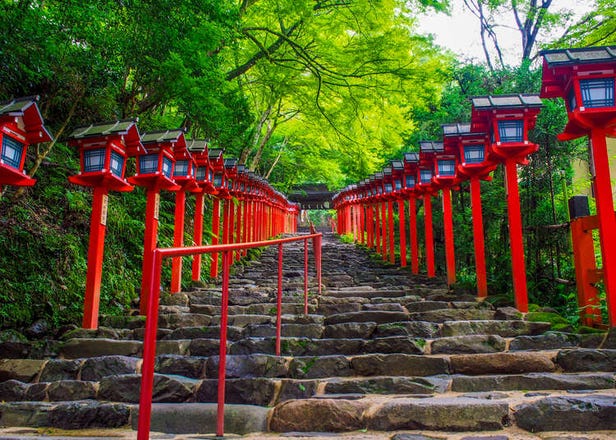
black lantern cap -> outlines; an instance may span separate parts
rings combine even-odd
[[[504,109],[540,108],[543,104],[539,94],[514,94],[510,95],[506,95],[490,96],[492,95],[472,97],[471,100],[474,109],[479,110]]]
[[[69,136],[70,138],[79,139],[89,137],[109,135],[122,135],[127,134],[132,127],[138,122],[137,118],[133,119],[129,119],[110,122],[104,122],[75,128]]]
[[[223,150],[221,149],[212,149],[208,151],[208,156],[210,160],[216,160],[221,158],[223,153]]]
[[[439,153],[444,151],[444,146],[443,142],[435,141],[420,141],[420,152],[423,153]]]
[[[415,163],[415,164],[419,162],[419,153],[415,152],[410,152],[408,153],[404,153],[404,161],[408,163]]]
[[[544,50],[539,53],[545,60],[549,67],[555,66],[581,64],[603,62],[616,60],[616,46],[599,46],[597,47],[560,49]]]
[[[156,143],[171,143],[176,142],[184,135],[185,131],[184,129],[177,129],[175,130],[166,130],[154,131],[145,133],[141,136],[141,140],[143,144]]]
[[[404,169],[404,162],[401,160],[392,160],[391,162],[391,166],[394,171],[403,171]]]
[[[444,124],[441,126],[443,130],[443,136],[447,137],[448,136],[458,136],[467,134],[471,133],[471,123],[455,123],[453,124]]]
[[[190,139],[192,140],[187,140],[187,149],[192,153],[201,153],[205,152],[208,146],[209,142],[209,140],[201,139]]]
[[[393,171],[393,168],[390,166],[383,168],[383,175],[386,176],[391,176]]]

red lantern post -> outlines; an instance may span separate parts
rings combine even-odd
[[[603,269],[603,277],[607,298],[609,320],[612,327],[616,327],[616,245],[616,220],[606,141],[606,136],[616,137],[616,111],[615,92],[616,70],[616,46],[609,47],[593,47],[576,49],[550,50],[542,52],[543,58],[543,70],[541,98],[563,98],[566,103],[569,121],[562,134],[557,137],[561,140],[570,140],[585,136],[590,137],[591,171],[596,201]]]
[[[400,260],[400,267],[407,267],[407,253],[406,230],[405,207],[405,202],[403,194],[404,166],[404,162],[400,160],[393,160],[391,162],[393,182],[393,196],[397,204],[399,236]]]
[[[18,98],[10,101],[0,102],[0,143],[1,147],[0,160],[0,191],[4,185],[23,186],[32,186],[37,181],[28,176],[24,171],[28,145],[52,141],[52,137],[45,127],[43,119],[36,104],[39,96],[31,97]]]
[[[126,181],[124,176],[127,157],[144,151],[140,139],[135,119],[108,123],[95,124],[83,127],[76,128],[69,137],[69,145],[79,147],[80,157],[80,174],[68,177],[70,182],[82,186],[92,187],[94,192],[93,196],[88,254],[88,264],[84,304],[84,316],[82,326],[87,329],[96,329],[98,325],[98,317],[102,271],[108,200],[108,194],[109,190],[123,192],[132,191],[133,187]]]
[[[137,154],[137,173],[127,180],[132,184],[144,187],[146,191],[146,202],[144,248],[140,305],[140,311],[142,315],[146,314],[150,293],[151,295],[149,281],[151,276],[153,252],[157,245],[160,201],[160,190],[176,191],[181,188],[173,182],[173,173],[174,163],[173,148],[179,142],[183,142],[184,136],[183,130],[167,130],[142,134],[141,141],[147,152]]]
[[[494,162],[503,162],[505,166],[510,241],[515,303],[519,311],[528,312],[528,301],[522,230],[522,224],[518,185],[517,164],[527,164],[527,156],[538,150],[538,145],[528,141],[528,131],[534,127],[537,116],[541,109],[542,103],[538,95],[504,95],[502,96],[485,96],[472,98],[473,107],[472,112],[471,131],[476,132],[485,132],[490,133],[493,139],[488,152],[488,159]]]
[[[416,185],[419,161],[419,154],[414,152],[404,154],[404,185],[403,192],[408,196],[409,206],[409,234],[411,257],[411,270],[413,274],[419,274],[419,269],[418,240],[417,235],[416,208],[416,200],[417,190]]]
[[[457,149],[459,161],[457,168],[458,174],[470,180],[471,204],[473,224],[473,236],[476,272],[477,294],[479,298],[487,298],[487,281],[485,257],[484,235],[481,200],[481,191],[480,180],[491,180],[490,173],[496,168],[497,164],[487,159],[487,151],[489,143],[489,136],[485,133],[471,133],[471,128],[470,124],[451,124],[443,125],[443,132],[445,148]]]
[[[223,152],[221,149],[211,149],[208,154],[209,161],[213,169],[213,185],[216,192],[216,196],[213,201],[213,208],[211,229],[212,235],[212,239],[211,244],[218,244],[220,240],[220,204],[221,200],[227,197],[228,193],[226,188]],[[210,275],[212,279],[218,277],[219,263],[219,254],[214,252],[211,256]]]

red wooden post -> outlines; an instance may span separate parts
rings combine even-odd
[[[431,193],[424,193],[424,225],[425,229],[426,265],[428,277],[435,277],[434,243],[433,232],[432,218]]]
[[[389,247],[389,261],[391,264],[395,264],[395,236],[394,225],[393,204],[393,200],[387,200],[388,218],[388,225]]]
[[[473,225],[474,250],[475,256],[476,275],[477,283],[477,294],[479,298],[483,298],[487,297],[487,283],[484,240],[484,234],[481,199],[481,186],[479,176],[472,176],[470,179],[470,185]]]
[[[380,206],[377,202],[374,206],[375,218],[375,250],[377,254],[381,254],[381,229],[380,210]]]
[[[140,300],[140,313],[144,316],[147,312],[148,302],[151,295],[149,281],[151,276],[153,252],[157,245],[158,227],[158,223],[160,200],[160,192],[156,189],[147,189],[146,192],[145,232],[144,237],[144,249],[142,269],[142,290]]]
[[[194,246],[202,246],[204,211],[204,192],[198,192],[195,196],[195,208],[193,230],[193,238]],[[201,278],[202,254],[197,254],[193,256],[192,267],[192,281],[199,281]]]
[[[186,192],[182,190],[176,192],[175,199],[174,224],[174,236],[173,247],[183,247],[184,243],[184,228]],[[172,269],[170,289],[170,293],[177,293],[181,291],[182,257],[176,257],[172,259]]]
[[[445,243],[447,275],[447,282],[449,286],[455,284],[456,280],[455,258],[454,237],[451,194],[451,189],[447,187],[442,188],[443,200],[443,215],[445,239]]]
[[[212,222],[211,229],[212,233],[211,244],[214,245],[219,243],[220,229],[220,199],[215,197],[213,201]],[[214,252],[211,257],[210,272],[210,277],[215,279],[218,275],[219,254]]]
[[[406,225],[405,212],[405,204],[403,199],[398,199],[397,202],[398,206],[399,228],[400,259],[401,259],[400,263],[401,267],[407,267],[407,249],[406,234],[406,230],[405,223]]]
[[[389,237],[387,237],[388,233],[387,214],[387,206],[386,202],[381,202],[381,216],[382,246],[382,257],[385,262],[388,258],[388,243]]]
[[[413,274],[419,274],[419,262],[418,247],[417,226],[417,222],[416,199],[414,195],[409,198],[409,228],[411,256],[411,269]]]
[[[108,191],[106,187],[97,186],[94,189],[91,218],[90,223],[90,232],[88,254],[88,269],[86,279],[86,286],[84,306],[84,314],[82,326],[85,329],[96,329],[98,326],[98,317],[103,258],[108,198]]]
[[[524,252],[523,241],[518,184],[517,167],[515,160],[509,159],[505,163],[509,227],[513,280],[514,296],[517,309],[524,313],[528,312],[528,308],[527,285]]]

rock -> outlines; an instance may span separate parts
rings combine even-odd
[[[435,310],[423,312],[411,313],[408,319],[412,321],[425,321],[441,323],[448,321],[471,320],[494,320],[495,315],[495,311],[484,309],[441,309],[439,310]]]
[[[447,379],[412,377],[373,377],[371,378],[357,378],[341,379],[337,378],[326,381],[324,391],[327,394],[426,394],[441,393],[447,390],[449,383]]]
[[[524,429],[532,432],[555,431],[583,431],[612,430],[616,429],[616,404],[613,396],[601,395],[593,395],[591,396],[569,397],[548,397],[532,402],[520,405],[515,408],[515,416],[517,425]]]
[[[22,382],[17,380],[12,379],[0,383],[0,402],[13,402],[25,400],[24,396],[28,385]]]
[[[395,322],[378,325],[375,335],[377,337],[400,336],[404,335],[413,337],[424,338],[433,338],[440,334],[439,326],[437,323],[422,321],[408,321],[404,322]]]
[[[50,359],[44,366],[39,380],[42,382],[52,382],[60,380],[77,380],[82,361],[76,360]],[[84,379],[88,381],[92,379]]]
[[[281,333],[284,337],[302,337],[318,339],[322,337],[324,327],[319,324],[282,324]],[[245,337],[275,337],[276,333],[276,327],[270,324],[265,325],[250,325],[245,328],[243,333]]]
[[[31,347],[29,342],[17,342],[9,341],[7,342],[0,342],[0,359],[22,359],[28,357],[30,352]]]
[[[472,375],[491,374],[510,374],[532,372],[550,372],[554,371],[556,367],[552,359],[552,355],[547,353],[519,352],[517,353],[500,353],[486,354],[464,355],[454,355],[450,356],[450,360],[452,371],[456,373]]]
[[[0,426],[36,427],[46,426],[50,426],[49,421],[49,412],[53,407],[50,403],[36,402],[11,402],[9,403],[0,403]]]
[[[273,404],[276,393],[276,381],[266,378],[253,378],[249,379],[227,379],[225,384],[226,403],[246,404],[266,406]],[[196,395],[197,402],[217,402],[218,383],[218,379],[205,379],[198,389]]]
[[[332,377],[338,377],[351,376],[353,372],[350,361],[347,357],[339,355],[333,355],[329,356],[296,357],[291,360],[289,367],[289,373],[292,378],[304,378],[308,379],[313,378]]]
[[[317,391],[318,382],[315,380],[306,380],[284,379],[281,382],[281,387],[276,403],[280,403],[288,400],[297,399],[306,399],[314,396]]]
[[[498,307],[496,311],[495,319],[502,320],[519,320],[523,318],[523,314],[514,307],[506,306]],[[550,323],[540,323],[546,325],[547,324],[548,328],[550,327]]]
[[[69,401],[80,400],[95,399],[96,393],[95,384],[92,382],[73,380],[61,380],[50,384],[47,389],[48,396],[50,401]]]
[[[218,355],[220,352],[220,339],[194,339],[190,341],[188,351],[191,356],[209,356]]]
[[[204,378],[206,373],[205,365],[208,358],[204,357],[175,355],[164,355],[156,357],[155,366],[155,372],[162,374],[175,374],[196,379]]]
[[[161,340],[157,341],[157,345],[156,352],[161,355],[167,354],[170,355],[188,355],[190,347],[192,341],[187,339],[183,339],[181,340]]]
[[[587,371],[601,371],[612,372],[616,371],[616,349],[602,349],[598,350],[590,349],[574,349],[572,350],[563,350],[559,351],[556,357],[556,361],[558,365],[568,372]]]
[[[507,321],[497,320],[490,320],[484,321],[473,320],[471,321],[447,321],[443,323],[442,332],[443,336],[483,335],[498,335],[502,337],[512,337],[524,335],[534,335],[545,332],[550,329],[550,324],[546,323],[530,322],[518,320],[511,320]]]
[[[613,375],[609,374],[566,374],[544,373],[530,373],[523,375],[493,375],[471,376],[454,376],[452,383],[452,391],[461,392],[471,392],[497,390],[503,391],[518,390],[577,390],[600,389],[609,389],[614,387]]]
[[[137,368],[141,361],[139,358],[116,355],[118,356],[104,356],[85,359],[85,360],[81,369],[81,379],[87,381],[98,381],[107,376],[127,374],[133,374],[137,372]]]
[[[367,411],[366,420],[368,429],[380,430],[421,429],[452,431],[474,431],[502,429],[508,422],[508,404],[504,402],[465,398],[459,398],[393,399]]]
[[[208,434],[216,431],[217,411],[217,404],[193,403],[186,403],[181,405],[157,403],[152,405],[152,415],[150,428],[152,432],[163,432],[171,434]],[[267,432],[267,417],[270,409],[255,406],[243,405],[225,405],[224,422],[225,434],[234,434],[243,435],[254,432]],[[137,430],[138,422],[138,406],[132,408],[132,428]]]
[[[352,302],[334,303],[323,303],[321,300],[316,311],[326,316],[349,313],[359,312],[362,308],[361,304],[356,303]]]
[[[33,384],[29,384],[25,391],[24,398],[23,400],[32,401],[39,401],[48,400],[48,396],[47,391],[49,384],[47,383],[35,383]]]
[[[406,336],[393,336],[391,337],[379,338],[371,340],[365,341],[362,350],[359,352],[368,353],[392,353],[415,354],[423,354],[426,343],[425,339],[417,338],[413,338]],[[350,354],[356,353],[359,351],[353,351],[347,352],[339,351],[343,353]]]
[[[374,354],[370,355],[356,356],[351,358],[351,366],[357,375],[364,376],[428,376],[449,373],[449,365],[446,359],[442,358],[417,356],[418,355],[394,354]]]
[[[61,339],[64,340],[84,338],[97,338],[116,339],[120,339],[120,330],[113,328],[101,326],[97,329],[89,329],[77,328],[63,333]]]
[[[432,436],[420,434],[411,434],[399,433],[401,434],[396,434],[392,436],[390,440],[446,440],[447,438],[446,437],[438,436]]]
[[[329,325],[325,325],[324,330],[323,337],[328,338],[352,338],[369,339],[375,331],[377,324],[373,322],[352,322],[348,323],[344,323]]]
[[[379,324],[397,321],[404,321],[408,320],[408,316],[405,312],[385,311],[380,311],[376,310],[374,311],[364,311],[345,313],[328,316],[325,320],[325,324],[328,325],[353,322],[374,322]]]
[[[27,343],[28,339],[22,334],[16,330],[12,329],[0,330],[0,343],[8,342],[21,343]]]
[[[288,374],[290,359],[288,358],[258,354],[244,356],[228,356],[226,360],[226,375],[230,378],[270,377],[284,377]],[[219,356],[209,357],[207,364],[207,377],[218,378]]]
[[[605,338],[599,348],[606,349],[616,349],[616,330],[613,326],[612,328],[610,328]]]
[[[29,338],[34,339],[38,339],[42,338],[49,332],[50,328],[49,323],[43,319],[37,320],[24,330],[24,334]]]
[[[506,341],[501,337],[497,335],[471,335],[467,336],[456,336],[439,338],[434,340],[431,345],[431,354],[454,354],[477,353],[492,353],[505,351],[506,345]]]
[[[228,352],[233,355],[249,355],[254,353],[271,354],[275,354],[275,340],[272,338],[246,338],[233,343],[231,345]]]
[[[114,428],[118,428],[128,425],[129,421],[130,410],[128,406],[124,404],[114,403],[103,403],[89,401],[85,402],[74,402],[56,405],[49,410],[48,417],[48,426],[64,429]]]
[[[164,337],[164,339],[172,340],[183,339],[219,339],[220,335],[220,326],[209,326],[207,327],[182,327],[174,330],[169,334]],[[227,326],[227,336],[228,340],[240,340],[243,336],[243,327]]]
[[[277,405],[272,412],[270,422],[270,431],[283,432],[296,431],[300,432],[313,431],[336,432],[352,431],[364,428],[363,414],[370,404],[361,400],[309,399],[303,400],[291,400]]]
[[[0,382],[12,379],[24,382],[30,382],[35,378],[41,369],[45,362],[44,360],[24,359],[0,359]]]
[[[100,326],[107,327],[117,328],[122,329],[131,329],[140,328],[145,326],[146,317],[141,315],[133,316],[119,315],[117,316],[101,316],[99,320]]]
[[[102,338],[78,339],[73,338],[66,341],[60,348],[60,356],[67,359],[74,359],[88,357],[92,357],[114,355],[135,356],[141,353],[142,344],[140,341],[120,340],[106,339]]]
[[[389,311],[400,312],[405,313],[405,311],[401,304],[392,302],[386,303],[376,303],[368,303],[363,305],[363,310],[370,311]]]
[[[141,382],[141,375],[133,374],[125,374],[127,375],[107,376],[101,380],[98,395],[99,399],[120,402],[126,402],[135,403],[139,402]],[[197,382],[180,376],[170,376],[155,373],[152,397],[152,402],[185,402],[192,399]]]
[[[556,332],[548,332],[542,335],[532,336],[519,336],[510,342],[510,351],[527,350],[549,350],[572,347],[578,346],[580,342],[580,336],[575,334]]]

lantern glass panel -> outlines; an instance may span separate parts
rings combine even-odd
[[[158,172],[158,154],[150,154],[146,155],[139,156],[139,170],[140,174],[150,174]]]
[[[214,175],[213,171],[214,170],[208,169],[208,181],[211,182],[214,180]]]
[[[10,166],[19,170],[21,166],[22,157],[24,152],[24,144],[11,137],[5,135],[3,136],[1,156],[2,162]]]
[[[206,177],[207,167],[203,166],[201,167],[197,167],[196,172],[196,180],[201,181],[205,181],[206,179]]]
[[[582,98],[582,105],[589,108],[606,107],[614,107],[614,78],[604,78],[602,79],[593,79],[581,80],[579,81]]]
[[[229,179],[227,182],[227,189],[232,190],[233,188],[233,181]]]
[[[402,186],[402,181],[400,179],[396,179],[395,182],[395,190],[397,191],[401,190]]]
[[[524,124],[523,120],[505,120],[498,122],[498,126],[500,142],[506,143],[513,142],[523,142],[523,130]]]
[[[171,178],[173,170],[173,163],[171,159],[167,157],[163,157],[162,171],[164,176]]]
[[[484,158],[485,151],[484,150],[484,146],[479,144],[480,145],[464,145],[464,162],[470,164],[483,162]]]
[[[406,177],[406,188],[407,188],[411,189],[415,187],[416,181],[415,176],[411,175],[407,176]]]
[[[438,160],[438,171],[440,176],[449,176],[447,177],[455,176],[455,160]]]
[[[219,187],[223,186],[222,185],[222,174],[217,173],[217,174],[214,175],[214,186]]]
[[[83,151],[84,159],[84,172],[100,172],[105,167],[106,149],[104,148],[99,148],[97,149],[91,149]]]
[[[420,172],[420,183],[425,184],[431,183],[432,175],[432,171],[428,169],[421,169]]]
[[[122,178],[123,174],[125,158],[119,153],[115,151],[111,151],[110,160],[110,169],[113,175]]]
[[[180,160],[175,162],[174,176],[180,176],[180,177],[189,175],[189,161],[187,160]]]
[[[393,190],[393,185],[390,183],[385,183],[385,192],[387,193],[391,193]]]

